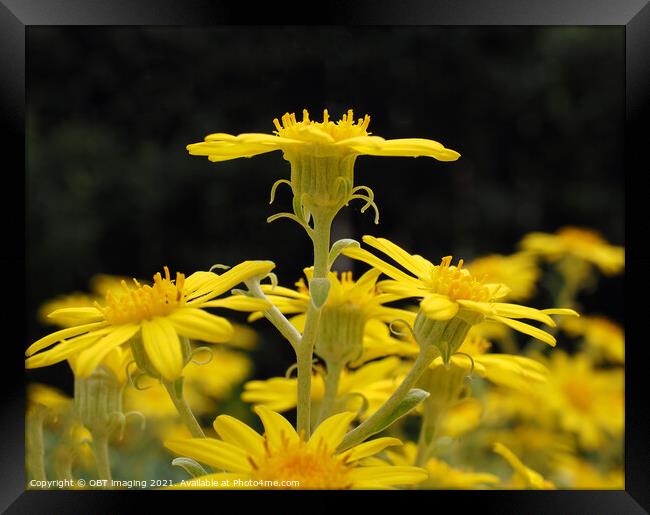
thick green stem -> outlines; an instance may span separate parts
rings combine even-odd
[[[167,381],[163,381],[164,385],[168,392],[170,397],[178,412],[181,418],[193,437],[198,438],[205,438],[205,435],[201,427],[183,396],[177,392],[176,384]]]
[[[341,362],[337,361],[327,362],[327,373],[325,383],[324,397],[321,406],[319,417],[318,424],[322,423],[331,413],[335,403],[337,396],[340,378],[343,367]]]
[[[109,457],[108,432],[103,431],[101,432],[92,432],[93,440],[93,445],[98,476],[99,479],[111,481],[112,477]]]
[[[391,413],[395,411],[404,398],[413,387],[432,361],[439,353],[433,345],[428,345],[421,349],[412,367],[404,380],[387,401],[371,416],[356,428],[346,435],[338,449],[342,451],[360,443],[370,436],[384,429],[384,421]]]
[[[305,439],[309,439],[310,433],[311,384],[313,352],[322,310],[322,306],[316,306],[312,297],[307,312],[304,331],[296,353],[297,361],[297,429],[299,433],[303,433]],[[316,279],[327,279],[329,270],[328,259],[330,247],[330,235],[332,218],[328,216],[321,217],[314,214],[314,224],[312,236],[314,252],[314,269],[311,283]]]
[[[27,445],[26,451],[27,457],[26,462],[28,471],[31,479],[41,481],[45,481],[46,477],[44,457],[43,430],[43,424],[46,413],[46,408],[39,405],[30,413],[27,422]]]

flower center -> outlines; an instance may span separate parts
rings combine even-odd
[[[442,259],[441,264],[432,268],[429,281],[429,286],[434,293],[445,295],[453,300],[470,300],[480,302],[485,302],[490,300],[490,290],[480,281],[473,277],[467,269],[463,269],[463,259],[459,260],[458,266],[451,265],[452,256],[447,256]]]
[[[185,303],[186,296],[184,289],[185,275],[177,272],[175,280],[171,279],[168,267],[164,267],[165,277],[159,272],[154,275],[154,285],[142,285],[134,279],[135,288],[129,287],[125,281],[121,282],[124,293],[118,296],[109,291],[106,295],[106,307],[102,308],[106,319],[111,325],[117,325],[148,320],[158,316],[166,316]]]
[[[574,407],[581,411],[588,411],[592,405],[593,397],[591,390],[588,386],[577,381],[569,381],[564,386],[565,393]]]
[[[287,113],[281,117],[281,122],[276,118],[273,122],[277,130],[273,132],[279,136],[307,142],[328,144],[354,137],[370,135],[367,131],[370,121],[370,116],[366,115],[355,123],[351,108],[338,122],[330,121],[327,109],[323,111],[323,122],[317,122],[310,120],[308,111],[304,108],[302,121],[298,122],[294,113]]]
[[[291,442],[284,440],[280,449],[271,450],[267,447],[265,456],[257,461],[250,459],[255,479],[270,481],[297,481],[297,485],[281,485],[282,488],[290,487],[304,489],[349,489],[352,485],[347,473],[352,468],[341,459],[337,458],[324,444],[312,449],[301,439],[297,442]]]

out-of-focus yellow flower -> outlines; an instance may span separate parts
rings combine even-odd
[[[427,478],[426,472],[418,467],[408,466],[392,466],[384,462],[370,466],[366,465],[368,459],[390,446],[401,445],[400,441],[394,438],[379,438],[359,444],[341,453],[336,451],[356,414],[347,412],[336,414],[323,421],[306,442],[284,417],[262,406],[258,406],[254,409],[264,424],[265,434],[261,436],[247,425],[232,417],[223,414],[215,419],[214,428],[221,439],[199,438],[166,441],[165,446],[173,452],[224,471],[206,475],[176,486],[180,488],[214,488],[210,482],[230,479],[230,488],[323,489],[385,489],[400,485],[415,484]]]
[[[400,360],[394,356],[367,364],[355,370],[343,370],[340,378],[335,411],[348,410],[360,410],[367,401],[366,410],[360,414],[361,418],[366,418],[376,411],[383,402],[385,402],[399,384],[400,380],[405,375],[401,373]],[[258,405],[262,405],[274,411],[282,412],[296,407],[297,399],[297,379],[275,377],[264,381],[259,380],[247,382],[244,386],[242,400]],[[313,403],[320,403],[324,395],[324,388],[323,377],[319,374],[315,374],[312,378],[312,387],[311,394]]]
[[[606,275],[614,275],[623,271],[625,263],[625,253],[623,247],[610,245],[598,232],[590,229],[568,226],[560,229],[554,234],[539,232],[534,232],[525,236],[520,244],[522,249],[535,253],[552,262],[556,261],[566,256],[571,256],[595,265]]]
[[[511,481],[510,488],[517,489],[534,489],[551,490],[556,489],[555,485],[551,482],[547,480],[539,473],[523,464],[519,458],[509,449],[501,443],[495,442],[493,448],[494,451],[505,459],[513,469],[515,473]]]
[[[230,340],[224,343],[228,345],[246,350],[250,350],[254,349],[258,342],[259,336],[256,331],[246,325],[233,322],[231,322],[234,331]]]
[[[217,407],[217,402],[228,398],[234,388],[240,384],[250,374],[251,366],[250,359],[244,354],[217,347],[211,350],[213,354],[212,358],[208,363],[202,364],[191,362],[186,366],[184,373],[183,394],[193,412],[200,415],[204,415],[215,411]],[[178,413],[164,386],[154,379],[145,376],[137,380],[140,390],[133,387],[127,387],[124,400],[126,411],[137,411],[142,413],[145,417],[157,420],[167,418],[177,420]]]
[[[561,488],[574,489],[624,490],[624,473],[621,466],[609,471],[603,472],[593,464],[580,458],[573,456],[564,456],[556,461],[554,472],[555,483]]]
[[[448,409],[439,422],[440,426],[439,434],[453,438],[459,438],[480,426],[483,410],[483,406],[481,402],[473,398],[465,398],[453,406]]]
[[[425,467],[429,475],[428,479],[418,485],[419,488],[428,489],[484,489],[499,483],[499,478],[493,474],[456,468],[441,460],[430,458]],[[390,450],[386,453],[393,464],[403,466],[409,465],[415,462],[417,453],[417,446],[411,442],[406,442],[400,450],[400,452]]]
[[[118,297],[110,292],[106,295],[106,305],[61,309],[48,315],[54,319],[76,317],[78,324],[50,334],[33,343],[26,351],[26,368],[45,367],[76,356],[75,371],[79,377],[87,377],[110,352],[134,339],[141,342],[132,349],[141,348],[140,357],[135,356],[139,366],[144,359],[149,364],[143,369],[161,376],[168,381],[174,381],[181,377],[189,356],[185,355],[181,337],[201,340],[213,343],[228,341],[232,337],[233,329],[227,319],[207,313],[203,308],[216,307],[247,311],[264,310],[268,302],[240,295],[219,299],[214,299],[239,283],[255,276],[265,276],[275,266],[270,261],[246,261],[220,275],[210,272],[197,272],[187,277],[179,272],[173,280],[166,266],[164,278],[160,273],[155,275],[153,287],[134,281],[134,287],[129,287],[124,281],[122,294]],[[43,351],[54,344],[53,348]]]
[[[72,399],[61,391],[48,385],[37,383],[30,383],[27,387],[27,408],[28,414],[32,412],[39,406],[43,407],[47,409],[47,414],[44,421],[55,425],[59,422],[59,418],[69,412],[72,408]]]
[[[621,364],[624,363],[625,344],[624,339],[624,332],[621,326],[605,317],[601,316],[585,316],[578,319],[567,319],[562,322],[561,327],[571,337],[583,336],[587,352],[593,353],[595,358],[604,359],[613,363]]]
[[[495,302],[509,292],[508,287],[502,284],[482,283],[467,270],[463,268],[463,260],[457,266],[451,265],[451,256],[442,259],[441,265],[435,265],[421,256],[410,254],[388,240],[364,235],[363,241],[389,256],[410,272],[410,275],[385,262],[365,249],[349,247],[341,252],[346,256],[363,261],[388,275],[392,280],[381,281],[377,286],[383,291],[404,297],[412,297],[421,298],[420,311],[430,320],[448,320],[459,317],[471,326],[487,319],[496,321],[554,346],[556,341],[552,335],[531,325],[521,322],[522,318],[540,321],[552,327],[556,325],[548,314],[578,315],[573,310],[567,309],[540,310],[515,304]]]
[[[543,398],[559,419],[562,429],[576,434],[582,447],[588,450],[595,450],[606,444],[608,438],[620,436],[624,427],[624,378],[622,369],[608,370],[599,370],[594,368],[590,359],[582,353],[571,357],[561,351],[553,353],[548,361],[549,379],[543,394]]]
[[[386,325],[378,322],[389,323],[396,319],[414,320],[415,314],[409,311],[386,306],[384,304],[401,299],[400,295],[377,292],[376,283],[381,271],[371,269],[354,282],[351,272],[344,272],[339,275],[335,272],[329,272],[330,289],[325,303],[322,309],[315,352],[327,361],[334,361],[344,364],[358,359],[362,355],[364,341],[371,340],[388,345],[399,344],[390,335]],[[267,298],[284,314],[294,315],[290,320],[299,330],[303,331],[310,300],[309,288],[301,278],[296,284],[296,290],[272,285],[262,285],[262,290],[267,294]],[[307,280],[311,282],[313,267],[304,270]],[[254,313],[248,318],[254,320],[261,317],[262,313]]]
[[[535,286],[540,274],[534,254],[527,252],[519,252],[511,255],[493,254],[477,258],[466,265],[474,277],[481,278],[483,282],[505,284],[511,291],[503,298],[518,301],[524,301],[535,294]]]

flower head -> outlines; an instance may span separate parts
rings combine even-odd
[[[221,133],[207,135],[205,141],[188,145],[187,149],[191,155],[207,156],[210,161],[221,161],[253,156],[281,149],[285,159],[291,163],[291,181],[280,180],[272,187],[271,202],[278,184],[287,183],[291,186],[294,196],[294,214],[275,215],[269,221],[281,216],[287,216],[307,227],[310,216],[331,218],[354,198],[367,201],[362,211],[374,205],[372,190],[364,186],[354,187],[354,163],[358,155],[429,157],[442,161],[453,161],[459,158],[458,153],[433,140],[415,138],[388,140],[371,134],[368,130],[370,119],[368,115],[355,121],[353,111],[349,110],[336,122],[330,120],[328,110],[324,110],[322,122],[313,121],[305,108],[302,121],[298,121],[294,113],[286,113],[280,120],[274,119],[275,130],[273,134],[246,133],[237,136]]]
[[[205,312],[203,308],[216,307],[247,311],[266,309],[268,302],[237,295],[220,299],[216,298],[237,284],[254,276],[264,276],[275,266],[269,261],[246,261],[220,275],[210,272],[197,272],[187,277],[178,272],[173,279],[166,267],[164,276],[159,273],[154,276],[153,285],[143,285],[136,281],[130,286],[123,282],[121,294],[107,293],[105,303],[57,310],[50,314],[51,318],[63,317],[67,320],[76,319],[76,324],[48,335],[33,343],[26,351],[26,368],[35,368],[48,366],[71,358],[75,360],[75,373],[81,377],[87,377],[113,350],[133,341],[132,349],[139,366],[144,359],[148,365],[140,367],[171,382],[181,377],[184,365],[189,361],[182,339],[195,339],[213,343],[228,341],[234,332],[227,319]],[[52,348],[39,353],[55,344]]]
[[[605,275],[614,275],[620,273],[624,268],[625,260],[624,247],[610,245],[598,232],[588,229],[568,226],[560,229],[554,234],[535,232],[526,235],[520,244],[521,248],[539,255],[552,262],[558,261],[567,255],[597,266]]]
[[[494,320],[554,346],[557,340],[550,334],[517,319],[526,318],[542,322],[552,327],[556,325],[548,314],[578,315],[575,311],[568,309],[539,310],[515,304],[496,302],[510,291],[504,284],[484,283],[464,268],[462,259],[457,265],[452,265],[450,256],[443,258],[440,265],[435,265],[421,256],[410,254],[387,239],[364,236],[363,241],[391,257],[410,273],[406,273],[391,265],[364,249],[350,247],[342,251],[346,256],[366,262],[392,278],[378,283],[379,290],[397,295],[420,298],[420,313],[431,320],[450,320],[458,317],[466,321],[469,327],[486,319]],[[466,332],[460,335],[454,352],[464,339]]]
[[[284,417],[262,406],[254,408],[264,426],[264,437],[232,416],[220,415],[214,422],[214,428],[221,439],[197,438],[166,441],[165,446],[173,452],[225,471],[196,478],[197,482],[230,479],[232,486],[258,486],[264,488],[339,489],[362,489],[389,488],[393,486],[415,484],[427,478],[426,472],[420,468],[409,466],[391,466],[385,463],[366,466],[362,460],[373,456],[390,446],[401,445],[400,441],[394,438],[380,438],[363,443],[340,453],[336,451],[355,415],[347,412],[334,415],[323,421],[306,442]]]
[[[415,315],[411,312],[387,306],[385,304],[401,299],[400,295],[379,292],[376,287],[377,280],[381,272],[377,270],[370,270],[354,281],[351,271],[339,274],[330,271],[328,275],[330,287],[326,302],[323,306],[315,351],[325,360],[342,360],[344,364],[359,358],[362,352],[364,342],[369,339],[374,339],[388,345],[394,343],[385,325],[396,319],[404,319],[413,320]],[[299,330],[303,330],[307,312],[311,299],[308,286],[301,278],[296,284],[296,290],[270,285],[261,285],[267,297],[282,313],[294,315],[290,320]],[[304,270],[307,280],[311,281],[314,269],[310,267]],[[253,313],[249,319],[261,318],[261,313]]]

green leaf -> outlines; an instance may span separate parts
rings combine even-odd
[[[172,462],[172,466],[178,466],[184,469],[191,477],[195,478],[199,476],[206,475],[207,471],[197,462],[190,458],[184,457],[175,458]]]

